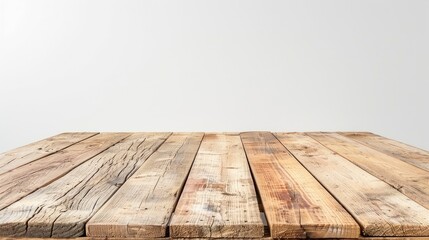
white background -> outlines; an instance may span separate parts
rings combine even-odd
[[[429,98],[428,94],[429,70],[429,1],[366,0],[290,1],[250,0],[140,1],[84,0],[80,1],[0,0],[0,152],[64,131],[235,131],[260,130],[283,131],[370,131],[429,150]]]

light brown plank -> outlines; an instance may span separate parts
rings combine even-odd
[[[198,149],[203,136],[203,133],[188,133],[180,134],[174,133],[167,140],[136,172],[133,176],[128,179],[114,196],[108,201],[86,225],[87,235],[93,237],[164,237],[167,233],[167,226],[193,161]]]
[[[124,133],[102,133],[78,143],[56,153],[14,169],[1,175],[0,176],[0,182],[2,183],[0,186],[0,209],[4,208],[16,201],[42,187],[52,182],[61,177],[72,169],[91,158],[100,153],[131,134]]]
[[[0,237],[0,240],[130,240],[129,238],[107,238],[98,237],[100,238],[94,237],[85,237],[65,238],[33,238],[21,237],[17,238],[13,237]],[[166,237],[164,238],[133,238],[132,240],[171,240],[171,238]]]
[[[312,138],[302,133],[277,133],[276,135],[283,144],[319,181],[353,216],[360,224],[365,235],[374,236],[425,236],[429,234],[429,211],[409,198],[399,192],[384,182],[370,174],[324,146]]]
[[[0,212],[0,235],[4,236],[51,237],[75,237],[84,236],[85,224],[106,201],[112,196],[128,177],[136,171],[145,161],[166,139],[171,134],[167,133],[136,133],[77,167],[61,178],[14,203]]]
[[[359,132],[349,132],[347,133],[338,133],[344,136],[348,137],[360,143],[379,151],[408,163],[425,170],[429,172],[429,152],[394,140],[370,133]]]
[[[32,143],[22,147],[17,148],[13,150],[0,154],[0,175],[13,169],[52,154],[58,151],[66,148],[76,143],[91,137],[98,133],[63,133],[58,135],[42,140]]]
[[[357,238],[359,235],[359,226],[347,212],[323,187],[284,147],[271,133],[263,132],[241,133],[242,139],[256,184],[260,194],[271,233],[271,237],[276,238],[285,237],[289,238],[296,237],[326,238],[341,237],[348,237]]]
[[[351,139],[336,133],[311,133],[310,136],[318,141],[323,145],[334,151],[373,175],[384,181],[396,189],[423,206],[429,209],[429,176],[428,172],[422,169],[363,145]]]
[[[255,238],[264,236],[264,228],[259,209],[256,193],[244,150],[239,135],[211,134],[206,134],[202,142],[183,191],[170,224],[170,237],[176,237],[239,238]]]
[[[0,240],[128,240],[131,238],[113,238],[91,237],[66,238],[20,238],[4,237],[0,237]],[[360,237],[356,239],[363,240],[429,240],[429,237]],[[263,237],[261,238],[234,238],[234,240],[275,240],[270,237]],[[173,238],[165,237],[163,238],[132,238],[132,240],[170,240]],[[212,240],[209,238],[174,238],[174,240]],[[232,238],[216,238],[216,240],[227,240]],[[352,240],[349,238],[338,238],[338,240]]]

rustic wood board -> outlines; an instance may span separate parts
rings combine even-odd
[[[63,177],[14,203],[0,212],[0,235],[38,237],[70,237],[83,236],[85,223],[116,191],[145,161],[166,139],[171,134],[165,133],[136,133],[77,167]]]
[[[216,132],[212,133],[89,133],[69,133],[61,134],[0,154],[0,240],[37,239],[113,240],[134,239],[275,239],[296,237],[317,239],[321,238],[383,240],[413,239],[418,240],[429,239],[429,195],[428,152],[405,144],[370,133],[343,132],[339,133],[284,133],[254,132],[249,133]]]
[[[363,234],[373,236],[411,236],[416,235],[425,236],[429,235],[429,211],[413,201],[390,186],[322,145],[312,138],[304,134],[296,133],[276,133],[277,137],[296,158],[302,163],[304,167],[318,179],[323,185],[354,217],[361,224]]]
[[[0,175],[0,182],[2,183],[0,186],[0,210],[23,197],[48,184],[63,176],[69,171],[75,167],[105,150],[114,144],[120,141],[130,135],[123,133],[103,133],[78,143],[56,153],[19,167]]]
[[[306,170],[284,147],[271,133],[265,132],[241,133],[242,139],[255,180],[256,185],[259,190],[267,219],[271,230],[271,237],[275,238],[282,237],[290,238],[305,237],[315,238],[344,237],[355,238],[359,236],[359,226],[346,211]]]
[[[427,171],[385,154],[359,143],[347,137],[334,133],[311,133],[310,136],[318,141],[325,146],[336,152],[342,156],[378,178],[384,181],[396,189],[423,206],[429,209],[429,175]]]
[[[113,238],[91,237],[87,237],[65,238],[26,238],[20,237],[16,238],[12,237],[0,237],[0,240],[126,240],[131,238]],[[429,237],[365,237],[361,236],[358,238],[352,238],[358,240],[429,240]],[[152,238],[132,238],[132,240],[169,240],[173,239],[178,240],[211,240],[208,238],[174,238],[168,237],[156,238]],[[278,238],[266,237],[262,237],[258,238],[233,238],[234,240],[278,240]],[[351,240],[351,238],[332,238],[329,240]],[[211,239],[222,240],[227,240],[232,238],[211,238]],[[320,240],[328,240],[326,239],[318,239]],[[317,239],[319,238],[312,238]]]
[[[211,134],[206,134],[202,142],[194,163],[170,224],[170,237],[206,237],[210,238],[241,237],[264,237],[264,228],[259,209],[256,193],[244,150],[239,135]]]
[[[0,237],[0,240],[126,240],[131,238],[114,238],[92,237],[88,237],[66,238],[24,238],[4,237]],[[429,237],[362,237],[353,239],[360,240],[429,240]],[[173,239],[178,240],[209,240],[213,239],[220,240],[232,239],[230,238],[178,238],[162,237],[164,238],[132,238],[132,240],[169,240]],[[235,240],[276,240],[279,238],[264,237],[259,238],[232,238]],[[336,238],[330,240],[352,240],[349,238]],[[313,238],[316,239],[318,238]],[[324,239],[319,239],[322,240]]]
[[[86,229],[87,236],[102,237],[131,237],[135,238],[144,237],[164,237],[167,233],[167,225],[169,221],[198,149],[203,136],[202,133],[187,134],[189,133],[179,134],[174,133],[167,140],[136,172],[87,224]]]
[[[340,134],[353,139],[367,146],[408,163],[425,170],[429,172],[429,152],[406,144],[371,133],[366,132],[352,133],[347,133],[343,132],[338,134]]]
[[[0,154],[0,174],[2,174],[18,167],[39,159],[45,157],[70,146],[81,141],[91,137],[98,133],[63,133],[52,137],[32,143],[28,145],[19,148]]]

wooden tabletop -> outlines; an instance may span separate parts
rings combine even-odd
[[[269,132],[219,133],[86,133],[64,133],[0,154],[0,239],[23,238],[75,238],[86,239],[163,238],[251,238],[255,239],[304,238],[356,238],[379,239],[409,237],[424,239],[429,236],[429,152],[372,133],[358,132],[273,133]]]

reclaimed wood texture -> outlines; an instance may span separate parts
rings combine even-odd
[[[255,180],[258,189],[261,196],[262,201],[271,232],[271,237],[276,238],[301,238],[305,237],[316,238],[342,237],[347,238],[355,238],[359,236],[359,226],[347,212],[323,187],[284,147],[271,133],[265,132],[252,132],[250,133],[242,133],[241,136]]]
[[[425,236],[429,235],[429,211],[387,184],[350,162],[333,151],[325,147],[312,138],[304,134],[298,133],[277,133],[276,135],[283,144],[324,187],[347,209],[359,223],[362,227],[362,231],[364,235],[375,236],[415,236],[413,235]]]
[[[0,237],[0,240],[107,240],[106,238],[88,237],[66,238],[24,238],[4,237]],[[365,237],[361,236],[356,240],[429,240],[429,237]],[[178,240],[211,240],[208,238],[175,238],[166,237],[162,238],[136,238],[132,240],[169,240],[173,239]],[[279,240],[271,237],[262,237],[260,238],[234,238],[234,240]],[[130,238],[108,238],[108,240],[127,240]],[[349,238],[346,239],[342,238],[336,238],[336,240],[352,240]],[[230,238],[217,238],[217,240],[232,239]]]
[[[429,171],[429,152],[412,146],[371,133],[365,132],[360,132],[358,133],[338,133],[340,134],[353,139],[360,143],[391,156],[413,165],[422,169]]]
[[[429,152],[369,133],[344,132],[340,133],[273,133],[268,132],[218,133],[65,133],[4,153],[0,155],[0,240],[39,239],[111,240],[136,239],[280,239],[286,238],[387,239],[429,239]]]
[[[145,161],[166,139],[170,135],[167,133],[136,133],[127,138],[77,167],[63,177],[16,202],[0,212],[0,235],[36,237],[71,237],[84,236],[84,226],[89,219],[117,190]]]
[[[72,169],[89,159],[100,153],[123,139],[130,135],[123,133],[103,133],[78,143],[56,153],[19,167],[0,175],[0,182],[2,183],[0,186],[0,209],[2,209],[25,196],[63,176]]]
[[[208,238],[247,237],[264,237],[264,227],[260,215],[256,193],[244,150],[239,135],[206,134],[203,140],[187,181],[170,224],[170,231],[171,237],[204,237]]]
[[[197,133],[191,134],[186,133],[182,134],[173,134],[167,140],[136,172],[87,224],[87,235],[93,237],[165,237],[167,233],[167,225],[169,221],[198,149],[203,136],[203,134]]]
[[[427,171],[385,154],[363,145],[351,139],[336,133],[312,133],[309,135],[325,146],[336,152],[342,156],[378,178],[384,181],[399,191],[428,209],[429,207],[429,175]]]
[[[18,167],[52,154],[56,152],[95,135],[98,133],[63,133],[52,137],[32,143],[28,145],[19,148],[0,154],[0,174],[2,174]]]

